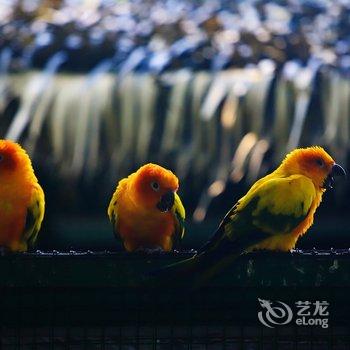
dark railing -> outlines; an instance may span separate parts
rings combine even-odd
[[[343,349],[350,340],[347,326],[350,319],[347,306],[350,287],[350,254],[348,250],[336,250],[320,251],[312,250],[287,253],[253,253],[242,257],[200,290],[189,290],[175,283],[154,287],[140,283],[140,276],[148,272],[192,255],[191,252],[164,254],[136,254],[101,252],[41,252],[4,256],[0,258],[1,280],[0,317],[2,336],[2,345],[14,346],[21,344],[32,348],[51,345],[66,347],[83,346],[93,348],[99,344],[105,348],[124,344],[131,349],[195,348],[206,349],[211,345],[221,349],[225,346],[230,349],[278,349],[290,349],[293,344],[303,349]],[[296,325],[293,320],[287,325],[274,325],[274,330],[262,325],[258,318],[258,312],[262,310],[258,300],[281,301],[293,308],[297,301],[324,302],[328,304],[327,327],[316,326],[310,327]]]

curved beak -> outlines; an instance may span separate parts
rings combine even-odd
[[[175,199],[175,195],[173,191],[168,191],[162,196],[160,201],[157,204],[157,208],[162,212],[166,212],[172,209]]]
[[[324,185],[324,187],[329,188],[333,188],[335,183],[335,181],[334,177],[337,176],[346,176],[346,172],[343,167],[342,167],[338,164],[335,163],[332,167],[331,171],[327,178],[326,179]]]

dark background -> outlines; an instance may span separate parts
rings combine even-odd
[[[148,161],[156,162],[174,171],[180,178],[180,194],[187,211],[187,231],[183,248],[195,248],[206,241],[230,207],[243,195],[255,180],[275,168],[292,148],[317,144],[324,146],[339,164],[347,169],[349,162],[349,110],[350,87],[349,78],[350,56],[348,6],[337,1],[327,4],[320,1],[256,1],[251,3],[222,1],[186,2],[160,1],[104,2],[87,5],[61,1],[9,2],[0,7],[0,137],[17,140],[27,149],[33,160],[35,170],[46,194],[46,214],[37,248],[45,250],[118,249],[106,211],[117,181]],[[349,248],[348,222],[349,204],[349,180],[338,180],[335,190],[327,192],[315,218],[315,224],[298,243],[298,248]]]

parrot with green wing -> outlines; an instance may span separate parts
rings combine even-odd
[[[327,188],[332,188],[334,184],[334,176],[345,175],[345,170],[333,160],[331,156],[321,147],[316,146],[297,149],[289,153],[275,171],[257,181],[243,197],[231,208],[222,221],[212,238],[191,258],[169,266],[154,274],[155,277],[166,277],[176,281],[185,278],[197,286],[203,285],[211,278],[241,255],[254,250],[289,251],[294,248],[298,240],[310,227],[313,223],[315,213],[322,200],[323,195]]]

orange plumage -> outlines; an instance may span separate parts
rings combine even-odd
[[[116,234],[123,242],[124,246],[127,251],[134,251],[138,249],[148,248],[151,249],[159,247],[166,251],[171,251],[175,242],[182,238],[184,232],[183,223],[185,216],[185,212],[180,199],[176,192],[178,189],[179,183],[177,178],[172,172],[161,167],[155,164],[147,164],[134,173],[125,178],[120,181],[108,207],[108,215],[113,225],[114,230]]]
[[[8,249],[12,251],[26,251],[29,245],[34,243],[41,226],[44,214],[44,208],[45,204],[43,191],[38,182],[33,170],[30,159],[24,149],[18,144],[8,140],[0,140],[0,246]]]

